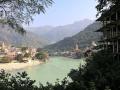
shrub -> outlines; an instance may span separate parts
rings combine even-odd
[[[31,56],[31,54],[29,53],[25,53],[24,56],[25,57],[27,58]]]
[[[20,62],[24,61],[23,60],[23,55],[22,54],[18,54],[15,59]]]
[[[44,52],[39,52],[34,56],[38,59],[41,60],[45,60],[46,58],[46,56]]]
[[[7,73],[3,70],[1,70],[0,75],[0,90],[38,90],[38,87],[34,85],[35,81],[36,80],[31,80],[28,76],[26,72],[18,73],[16,75],[12,76],[11,74]]]

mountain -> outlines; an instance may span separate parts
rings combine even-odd
[[[93,23],[88,26],[82,31],[81,31],[77,34],[71,37],[68,37],[54,44],[50,45],[44,48],[47,49],[49,51],[57,51],[72,50],[74,48],[76,43],[78,43],[80,48],[82,49],[86,47],[91,45],[92,41],[96,41],[97,43],[98,39],[99,41],[101,37],[101,33],[95,32],[95,31],[99,29],[102,25],[100,22],[95,22]]]
[[[1,24],[0,27],[0,41],[3,41],[7,43],[11,44],[15,46],[21,47],[21,46],[36,47],[42,47],[46,45],[48,45],[47,40],[46,40],[39,36],[34,33],[30,32],[27,31],[25,35],[21,35],[16,32],[7,26],[4,26],[4,28]]]
[[[25,27],[26,30],[34,33],[40,35],[40,36],[45,34],[51,31],[54,27],[50,26],[44,26],[40,27]]]
[[[79,21],[72,24],[61,26],[54,27],[48,26],[43,27],[31,28],[33,27],[29,28],[25,28],[28,30],[36,34],[41,36],[46,39],[51,43],[55,43],[67,37],[70,37],[76,34],[81,31],[86,27],[94,21],[88,19],[84,19],[84,20]]]

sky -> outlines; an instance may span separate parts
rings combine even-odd
[[[44,14],[42,14],[34,16],[34,21],[30,23],[32,24],[28,25],[31,27],[48,26],[60,26],[70,24],[75,22],[78,21],[86,19],[95,20],[96,18],[96,14],[97,12],[95,8],[96,4],[96,0],[54,0],[54,2],[52,6],[46,9],[46,13]]]

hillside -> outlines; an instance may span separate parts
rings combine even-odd
[[[21,35],[15,32],[13,32],[15,31],[7,27],[2,27],[2,25],[0,25],[0,41],[3,41],[7,43],[11,44],[15,46],[19,46],[17,47],[21,46],[36,47],[42,47],[46,45],[48,45],[47,41],[41,37],[31,32],[27,32],[26,35]]]
[[[93,31],[95,31],[101,27],[103,25],[101,23],[97,22],[94,23],[88,26],[82,31],[81,31],[77,34],[71,37],[68,37],[54,44],[50,45],[44,48],[47,49],[49,51],[59,51],[70,50],[74,48],[76,43],[79,43],[79,47],[82,49],[88,46],[90,46],[92,41],[96,41],[96,43],[99,39],[100,41],[101,33],[95,32]]]
[[[70,37],[76,34],[81,31],[86,27],[94,21],[87,19],[83,19],[85,20],[78,21],[71,24],[60,26],[55,27],[47,26],[41,27],[37,27],[25,28],[28,30],[40,36],[41,36],[49,41],[49,43],[55,43],[67,37]]]

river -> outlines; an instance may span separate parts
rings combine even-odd
[[[65,77],[66,77],[68,73],[69,73],[71,69],[78,69],[78,68],[81,62],[82,66],[84,63],[83,59],[74,59],[63,57],[51,57],[49,61],[40,65],[32,67],[26,68],[22,70],[19,71],[26,71],[30,77],[31,79],[36,80],[36,82],[37,86],[39,82],[43,84],[44,85],[46,85],[46,82],[54,83],[56,80],[57,79],[61,80]]]

